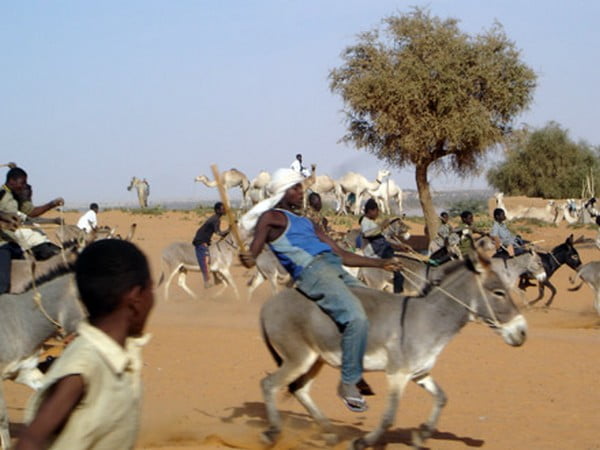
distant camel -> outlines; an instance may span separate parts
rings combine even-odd
[[[17,166],[17,164],[13,162],[11,162],[4,164],[0,164],[0,167],[9,167],[10,169],[18,167]]]
[[[149,184],[146,179],[140,179],[134,176],[131,180],[129,185],[126,190],[131,191],[132,187],[136,187],[140,208],[146,208],[148,205],[149,188]]]
[[[268,172],[263,170],[253,179],[250,185],[250,193],[249,195],[253,203],[257,203],[265,199],[268,195],[266,188],[268,184],[271,180],[271,176]]]
[[[403,193],[402,189],[398,187],[394,181],[388,178],[387,180],[379,185],[376,190],[369,190],[369,192],[378,203],[381,211],[384,214],[392,214],[392,208],[395,206],[398,210],[398,214],[402,213],[403,209]]]
[[[250,187],[250,183],[246,175],[240,171],[234,168],[221,173],[221,178],[227,190],[238,186],[242,192],[242,208],[244,208],[250,203],[248,198]],[[216,181],[211,181],[204,175],[199,175],[193,180],[196,182],[201,182],[208,187],[216,187],[217,185]]]
[[[338,180],[339,190],[339,194],[340,212],[346,214],[346,196],[349,194],[355,194],[354,214],[359,216],[362,197],[365,192],[377,190],[385,178],[391,174],[388,170],[383,169],[378,171],[376,178],[374,182],[369,182],[363,175],[353,172],[348,173]]]

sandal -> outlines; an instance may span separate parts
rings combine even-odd
[[[341,382],[338,386],[338,394],[348,409],[352,411],[358,413],[367,411],[368,407],[366,402],[360,393],[356,385],[352,384],[346,384]]]

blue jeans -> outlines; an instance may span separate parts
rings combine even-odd
[[[196,255],[203,277],[204,282],[205,284],[209,282],[208,266],[209,254],[209,249],[207,244],[202,244],[195,246],[195,251]]]
[[[316,302],[319,307],[333,319],[342,332],[341,346],[342,350],[341,376],[343,383],[355,384],[362,378],[363,364],[363,359],[366,349],[368,330],[368,320],[361,301],[351,292],[350,287],[364,287],[363,284],[343,269],[340,258],[335,254],[328,252],[317,256],[302,272],[296,281],[297,289]]]

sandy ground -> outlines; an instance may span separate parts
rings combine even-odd
[[[600,317],[593,311],[591,290],[586,286],[575,292],[568,292],[570,269],[563,266],[551,279],[559,291],[551,308],[523,309],[529,324],[529,340],[520,348],[509,347],[493,332],[482,324],[468,324],[438,358],[433,374],[450,398],[440,420],[438,430],[428,443],[429,448],[442,449],[488,448],[493,449],[600,449],[600,390],[595,386],[600,377],[600,365],[597,361],[600,341]],[[222,449],[227,448],[262,449],[259,437],[266,424],[259,380],[275,366],[260,338],[258,320],[260,307],[271,293],[265,282],[249,302],[245,299],[248,271],[237,264],[233,270],[243,298],[237,301],[230,290],[218,297],[213,296],[218,288],[202,289],[200,274],[191,274],[187,279],[199,298],[193,299],[173,283],[170,301],[165,302],[160,287],[156,291],[156,305],[147,327],[154,336],[145,351],[143,418],[138,443],[139,449]],[[159,278],[161,249],[177,240],[190,241],[198,225],[198,216],[192,213],[173,212],[155,216],[110,211],[99,213],[100,223],[115,226],[124,234],[131,223],[137,222],[138,228],[134,241],[149,255],[155,279]],[[339,373],[326,367],[313,386],[313,397],[332,420],[340,439],[336,449],[346,448],[350,440],[376,427],[385,403],[386,382],[383,373],[370,373],[365,376],[378,395],[369,398],[370,411],[357,415],[346,410],[334,393]],[[281,393],[278,403],[284,419],[284,432],[276,449],[328,448],[315,425],[295,399]],[[406,448],[410,442],[410,431],[425,419],[431,405],[429,395],[411,383],[401,402],[395,424],[385,436],[384,449]],[[539,228],[525,237],[544,240],[542,244],[547,250],[564,241],[570,233],[595,238],[595,230],[584,228],[574,230],[563,224],[558,227]],[[30,390],[8,381],[5,390],[11,421],[18,422]],[[581,248],[580,254],[584,263],[600,258],[600,251],[595,248]],[[66,213],[67,222],[74,223],[78,214]],[[530,288],[526,297],[533,298],[536,292]]]

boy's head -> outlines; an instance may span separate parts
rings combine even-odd
[[[470,225],[472,224],[474,219],[473,215],[471,211],[466,210],[462,212],[460,216],[464,224]]]
[[[215,213],[220,216],[225,214],[225,210],[224,205],[222,202],[216,202],[213,207]]]
[[[309,204],[314,210],[319,211],[322,209],[322,205],[321,198],[319,194],[315,192],[311,192],[309,195],[308,200]]]
[[[91,203],[89,207],[91,211],[92,210],[96,213],[98,213],[99,209],[99,207],[97,203]]]
[[[502,208],[495,208],[493,212],[493,216],[496,221],[501,222],[505,220],[506,219],[505,212]]]
[[[77,260],[75,268],[76,279],[81,299],[88,311],[91,322],[119,312],[124,313],[128,323],[128,335],[134,336],[142,333],[146,320],[154,302],[152,284],[148,262],[144,254],[133,244],[127,241],[114,239],[105,239],[94,242],[85,248]]]

